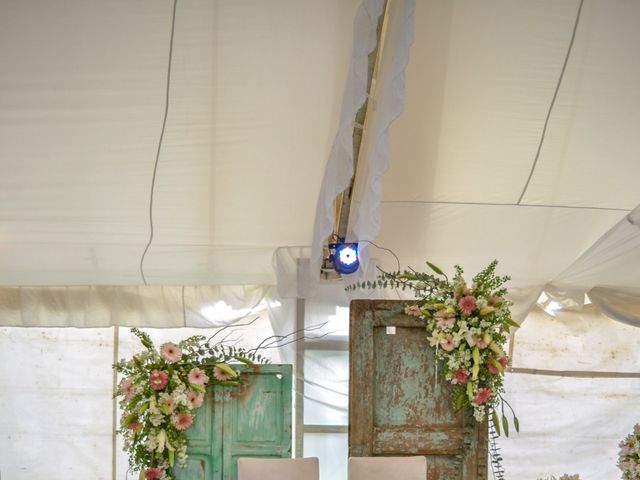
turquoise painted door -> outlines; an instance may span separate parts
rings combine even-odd
[[[351,302],[350,341],[349,456],[389,456],[424,455],[427,459],[427,479],[432,480],[487,480],[487,423],[477,425],[464,411],[454,412],[450,400],[451,389],[441,373],[436,373],[435,352],[426,344],[424,325],[419,319],[402,314],[403,301],[373,301],[357,300]]]
[[[185,469],[176,468],[175,472],[178,480],[237,480],[237,457],[286,458],[291,456],[291,426],[292,370],[290,365],[265,365],[255,369],[245,368],[243,374],[247,380],[241,391],[230,387],[217,386],[208,392],[205,404],[197,410],[195,423],[188,431],[189,444],[188,451],[189,458]]]

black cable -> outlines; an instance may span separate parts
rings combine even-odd
[[[173,0],[173,6],[169,50],[166,80],[165,105],[162,127],[159,139],[155,160],[151,185],[149,207],[149,212],[150,232],[149,239],[143,252],[140,260],[139,269],[144,285],[147,285],[147,283],[143,268],[144,260],[154,237],[153,208],[153,203],[158,164],[164,136],[168,114],[170,94],[170,89],[171,71],[173,50],[175,26],[177,4],[177,0]]]
[[[398,271],[402,270],[401,269],[401,265],[398,256],[391,249],[384,247],[382,247],[369,240],[358,240],[358,242],[363,242],[368,243],[377,248],[381,250],[383,250],[387,251],[391,253],[395,259],[397,263]]]
[[[547,113],[538,147],[531,170],[522,192],[517,203],[519,206],[528,188],[528,187],[539,159],[550,117],[557,98],[558,94],[564,75],[574,42],[579,22],[584,0],[580,0],[574,25],[572,34],[565,57],[564,61],[549,108]]]
[[[417,200],[386,200],[381,202],[383,204],[423,204],[446,205],[459,205],[482,206],[495,206],[518,207],[544,208],[565,209],[589,210],[604,211],[613,211],[630,212],[634,209],[625,208],[605,207],[587,206],[565,205],[543,204],[524,204],[510,203],[488,202],[459,201]]]

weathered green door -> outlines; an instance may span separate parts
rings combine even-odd
[[[402,314],[402,301],[369,301],[357,300],[351,302],[350,337],[350,367],[349,448],[350,456],[389,456],[426,455],[429,480],[485,480],[487,476],[487,423],[478,425],[463,412],[453,412],[450,400],[450,387],[441,375],[437,375],[434,351],[426,345],[424,325],[419,319]]]
[[[243,374],[248,379],[240,391],[234,388],[217,386],[208,391],[205,404],[196,411],[196,421],[188,431],[189,444],[188,451],[189,458],[185,469],[179,468],[174,469],[178,480],[237,480],[237,458],[242,457],[282,458],[291,456],[291,401],[292,373],[290,365],[265,365],[254,369],[246,368]]]

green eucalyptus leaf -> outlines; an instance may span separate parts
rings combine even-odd
[[[399,274],[398,278],[408,280],[416,280],[417,278],[418,277],[414,274],[409,273]]]
[[[519,422],[518,418],[514,415],[513,420],[515,430],[519,433]]]

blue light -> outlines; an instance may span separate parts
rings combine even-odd
[[[354,272],[359,268],[358,243],[336,243],[328,245],[330,249],[335,250],[329,258],[332,260],[335,271],[342,274],[349,274]]]

